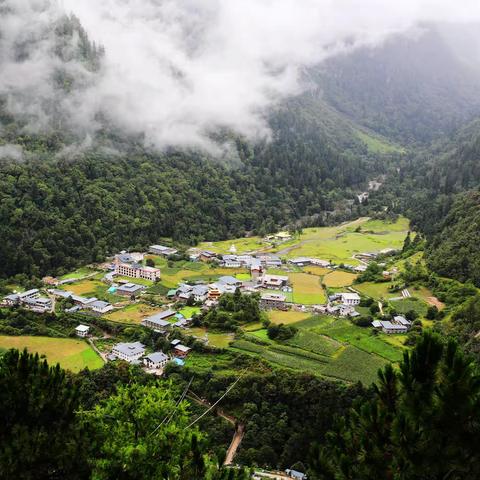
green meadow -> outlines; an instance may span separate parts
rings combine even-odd
[[[14,348],[20,350],[26,348],[31,353],[37,353],[41,356],[45,356],[50,365],[54,365],[58,362],[65,369],[77,372],[85,368],[94,369],[100,368],[103,364],[102,360],[86,341],[78,339],[45,337],[35,336],[0,336],[0,349],[7,349]]]

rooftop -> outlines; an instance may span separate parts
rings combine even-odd
[[[154,363],[159,363],[168,360],[168,356],[162,352],[154,352],[154,353],[147,355],[145,358],[149,360]]]
[[[86,325],[81,324],[77,326],[75,330],[81,332],[86,332],[88,331],[90,327]]]
[[[140,342],[135,342],[131,343],[119,343],[115,345],[114,344],[113,350],[119,351],[121,353],[128,356],[134,356],[139,354],[143,354],[145,350],[145,346]]]

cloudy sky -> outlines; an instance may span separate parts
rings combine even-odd
[[[90,83],[88,73],[79,65],[68,66],[83,78],[86,87],[79,96],[71,95],[57,102],[54,108],[66,109],[73,125],[87,132],[95,127],[94,115],[100,109],[106,110],[114,121],[129,131],[145,133],[147,142],[161,148],[167,145],[212,148],[207,134],[219,127],[226,127],[254,139],[269,134],[264,119],[266,111],[282,99],[303,89],[299,74],[304,67],[313,65],[338,52],[364,45],[378,45],[393,33],[412,30],[418,23],[443,21],[466,22],[480,20],[480,2],[476,0],[232,0],[68,0],[59,1],[34,0],[0,0],[0,47],[0,93],[8,94],[11,111],[31,111],[36,123],[30,128],[41,128],[48,121],[52,95],[49,79],[57,61],[52,55],[49,26],[63,11],[72,12],[79,18],[92,40],[103,45],[106,51],[105,63],[98,77]],[[20,61],[13,53],[16,43],[35,38],[35,50]]]

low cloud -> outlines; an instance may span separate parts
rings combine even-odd
[[[212,148],[211,134],[219,129],[229,129],[253,139],[269,136],[266,113],[285,98],[306,89],[301,80],[303,69],[321,62],[330,56],[356,47],[378,45],[391,34],[406,31],[423,22],[468,22],[480,19],[480,5],[477,1],[419,0],[394,1],[374,0],[173,0],[64,0],[62,4],[45,0],[0,0],[0,94],[6,95],[8,110],[29,117],[28,128],[32,130],[52,127],[51,118],[54,111],[68,112],[62,117],[68,125],[86,135],[98,129],[97,113],[102,110],[112,122],[129,132],[143,134],[146,144],[161,148],[167,146]],[[101,69],[93,75],[80,63],[72,60],[62,66],[78,79],[82,88],[61,96],[50,80],[61,61],[51,53],[54,40],[51,25],[65,13],[73,12],[80,20],[92,40],[106,48]]]

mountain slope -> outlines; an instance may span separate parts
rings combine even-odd
[[[409,35],[398,35],[389,39],[381,47],[361,49],[352,53],[333,58],[320,67],[314,74],[317,82],[323,90],[325,99],[329,104],[355,121],[389,138],[403,143],[428,142],[454,130],[480,112],[480,73],[462,61],[452,49],[443,35],[441,26],[428,26],[423,32]],[[455,32],[461,37],[462,33],[459,26]]]

